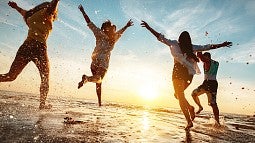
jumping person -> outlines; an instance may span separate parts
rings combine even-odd
[[[193,75],[197,73],[198,75],[200,72],[197,63],[199,60],[195,54],[194,53],[194,52],[199,51],[203,51],[207,50],[214,49],[226,46],[231,46],[232,42],[225,42],[221,44],[210,44],[202,46],[203,45],[192,45],[191,39],[189,34],[187,31],[183,31],[180,35],[178,41],[177,40],[173,40],[167,39],[161,34],[156,31],[152,28],[144,21],[142,21],[141,25],[151,32],[159,41],[169,46],[171,53],[174,58],[174,66],[172,75],[172,79],[175,92],[174,94],[177,99],[179,100],[179,104],[182,111],[187,121],[187,125],[184,130],[187,130],[192,127],[193,127],[193,125],[192,121],[194,120],[195,116],[194,107],[190,105],[188,101],[186,99],[184,93],[185,89],[191,84],[193,77]]]
[[[40,4],[29,10],[25,10],[19,7],[15,2],[9,1],[8,4],[11,7],[15,9],[22,15],[24,20],[28,27],[28,35],[26,39],[23,43],[18,50],[15,58],[12,64],[8,73],[4,74],[0,74],[0,82],[9,82],[15,80],[29,62],[32,61],[34,62],[40,73],[41,80],[40,91],[40,102],[39,109],[50,108],[51,105],[46,105],[45,103],[49,89],[49,63],[47,51],[47,46],[46,42],[50,33],[52,29],[53,22],[57,16],[57,7],[60,0],[53,0],[50,2],[45,2]]]
[[[96,91],[97,93],[99,106],[101,106],[101,91],[102,81],[108,69],[111,52],[113,49],[115,44],[127,28],[133,25],[133,23],[130,19],[124,27],[117,31],[116,30],[116,26],[114,25],[108,20],[102,24],[101,29],[97,27],[96,26],[90,19],[84,10],[83,6],[79,4],[79,8],[84,17],[85,21],[87,22],[88,26],[92,31],[93,32],[96,39],[96,46],[92,54],[92,62],[90,68],[91,68],[92,76],[83,75],[81,80],[78,85],[78,89],[82,87],[86,82],[92,82],[96,83]]]
[[[218,69],[219,64],[220,63],[216,61],[211,59],[211,55],[209,52],[205,52],[203,55],[202,52],[198,52],[197,55],[199,59],[203,62],[204,74],[204,80],[202,84],[192,92],[192,96],[195,102],[199,107],[198,111],[195,113],[199,114],[203,109],[203,108],[198,97],[200,95],[204,93],[206,93],[208,98],[208,105],[211,106],[214,114],[214,117],[219,126],[220,125],[219,118],[219,110],[216,101],[216,99],[218,84],[216,77]]]

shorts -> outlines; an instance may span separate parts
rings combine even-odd
[[[90,66],[91,70],[91,71],[94,77],[95,75],[99,76],[102,80],[103,79],[107,71],[107,70],[103,65],[102,67],[100,63],[102,63],[98,60],[94,60],[91,64],[91,68]]]
[[[24,57],[27,61],[34,61],[34,62],[39,60],[40,61],[45,60],[45,58],[48,62],[47,47],[45,44],[38,41],[31,39],[33,40],[26,40],[21,46],[17,52],[17,55]]]
[[[206,93],[208,97],[208,103],[211,107],[211,105],[215,105],[217,104],[216,99],[217,92],[218,86],[218,82],[215,80],[204,80],[204,82],[196,89],[192,92],[192,96],[198,96],[202,94]]]
[[[185,80],[183,81],[187,82],[188,86],[192,81],[193,77],[193,75],[190,75],[187,68],[181,64],[179,63],[175,63],[174,66],[172,74],[172,80],[176,79],[179,80]]]

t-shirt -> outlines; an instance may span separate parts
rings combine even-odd
[[[27,39],[33,39],[46,44],[46,41],[51,30],[52,30],[53,16],[47,13],[47,8],[40,10],[35,13],[27,19],[27,24],[29,28],[28,32],[28,36]]]
[[[92,62],[100,62],[100,65],[97,65],[103,67],[103,68],[108,69],[111,52],[113,50],[114,46],[114,45],[121,36],[121,35],[124,31],[122,29],[115,33],[114,38],[113,40],[108,37],[100,28],[96,27],[96,26],[93,22],[89,22],[91,23],[88,23],[88,26],[92,31],[93,32],[96,39],[96,46],[92,54]]]

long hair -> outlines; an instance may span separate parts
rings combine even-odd
[[[193,52],[192,44],[190,35],[189,34],[187,31],[183,31],[180,35],[178,41],[179,41],[179,45],[182,52],[184,55],[186,52],[187,57],[193,59],[197,62],[199,62],[199,60],[195,54]]]

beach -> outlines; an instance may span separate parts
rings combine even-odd
[[[8,143],[19,142],[75,142],[94,142],[119,143],[126,142],[137,143],[141,142],[150,143],[187,142],[218,142],[222,143],[235,142],[251,143],[255,142],[255,117],[248,115],[243,115],[220,113],[220,117],[221,127],[215,127],[211,112],[203,112],[194,119],[194,127],[187,131],[184,130],[186,123],[183,115],[179,109],[157,108],[151,108],[147,107],[104,102],[102,107],[98,107],[97,101],[89,100],[50,96],[47,100],[53,107],[50,109],[41,111],[38,109],[39,101],[39,95],[17,92],[6,91],[0,90],[0,141]],[[73,121],[79,121],[70,123],[65,120],[66,117],[71,117]]]

